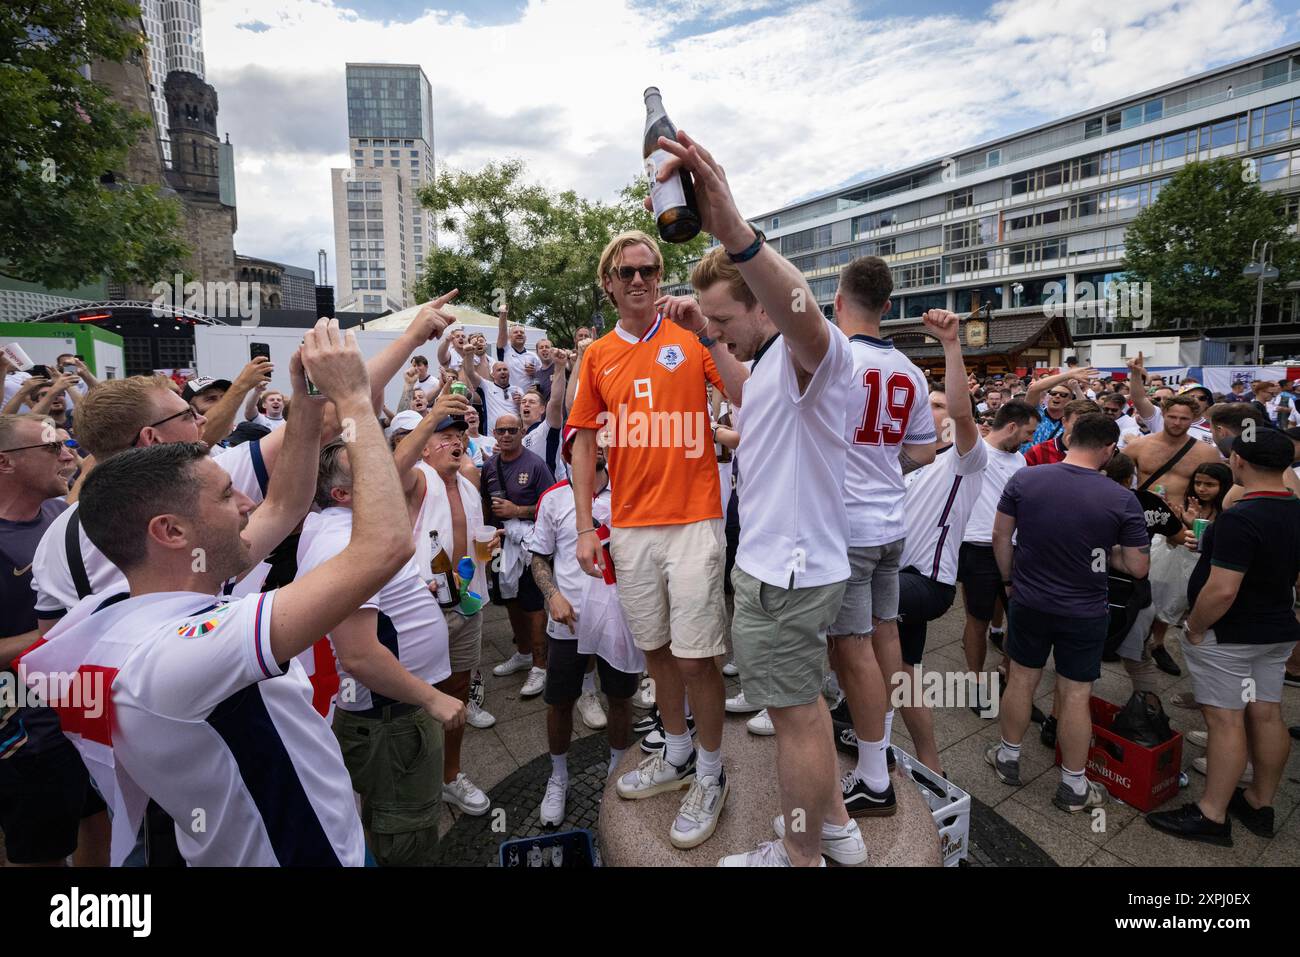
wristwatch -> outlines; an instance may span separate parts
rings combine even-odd
[[[716,343],[715,339],[709,337],[704,333],[700,333],[697,337],[700,344],[707,348],[711,347]]]
[[[766,237],[763,231],[752,227],[755,234],[755,238],[751,244],[739,253],[732,253],[727,250],[727,255],[733,263],[740,264],[748,261],[756,255],[766,241]]]

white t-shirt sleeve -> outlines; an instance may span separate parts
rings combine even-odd
[[[262,680],[281,676],[288,669],[275,661],[270,642],[272,609],[276,591],[252,595],[168,624],[171,634],[167,635],[159,653],[148,656],[149,666],[160,671],[156,676],[143,675],[142,682],[153,691],[153,705],[164,715],[202,720],[219,704],[236,692]]]
[[[538,508],[534,525],[523,541],[523,546],[529,553],[547,556],[554,555],[556,549],[555,538],[557,513],[555,507],[556,493],[543,495]]]
[[[980,473],[985,469],[988,463],[988,445],[982,438],[978,438],[971,450],[967,452],[965,456],[957,455],[956,462],[954,466],[955,474],[963,476]],[[958,449],[954,448],[950,454],[956,453]]]
[[[300,580],[309,572],[322,565],[342,552],[351,540],[351,523],[337,520],[331,510],[308,517],[300,539],[298,570],[294,580]],[[361,604],[358,608],[378,608],[377,594]]]
[[[934,418],[931,412],[925,380],[917,374],[912,374],[911,378],[915,386],[909,411],[908,426],[903,440],[905,444],[924,444],[936,441],[937,437],[934,427]],[[963,394],[963,401],[969,401],[969,397]]]
[[[260,440],[253,440],[217,453],[214,447],[212,459],[229,474],[234,488],[250,498],[257,505],[263,501],[269,481],[269,476],[261,454]]]
[[[36,594],[35,612],[38,618],[49,619],[61,617],[77,602],[76,590],[68,569],[64,552],[66,524],[73,510],[69,508],[53,521],[39,542],[32,561],[32,587]]]
[[[829,335],[827,350],[803,393],[799,392],[798,371],[793,357],[783,335],[778,343],[783,364],[783,378],[790,397],[796,405],[813,405],[827,388],[842,387],[847,383],[853,372],[853,359],[849,341],[840,330],[826,319]]]

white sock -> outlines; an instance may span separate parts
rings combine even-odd
[[[872,742],[865,742],[859,739],[858,744],[858,757],[856,776],[875,792],[883,791],[888,787],[889,782],[884,739]]]
[[[997,758],[1005,762],[1018,762],[1020,757],[1021,745],[1013,745],[1008,743],[1005,739],[1001,739],[1000,747]]]
[[[705,750],[702,746],[698,749],[696,778],[710,777],[719,778],[722,770],[722,753],[721,748],[714,751]]]
[[[691,736],[688,731],[676,736],[665,729],[666,752],[665,757],[668,762],[679,767],[686,763],[694,750]]]
[[[585,673],[582,685],[582,693],[594,693],[596,690],[596,683],[595,681],[596,673],[594,671]]]
[[[619,749],[610,747],[610,760],[608,774],[612,775],[616,769],[626,749]]]
[[[1081,770],[1077,772],[1067,770],[1063,764],[1061,767],[1061,775],[1062,781],[1070,787],[1074,794],[1081,796],[1085,795],[1087,791],[1085,772]]]
[[[689,719],[693,718],[692,710],[688,695],[684,697],[684,713],[686,718]]]
[[[552,776],[556,778],[563,783],[568,781],[569,777],[567,762],[567,753],[557,755],[551,754],[552,766]]]
[[[890,745],[892,732],[892,725],[896,711],[891,707],[885,714],[884,743],[886,748]]]

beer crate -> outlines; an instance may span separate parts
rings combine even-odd
[[[1149,748],[1114,733],[1111,729],[1115,716],[1123,709],[1094,695],[1090,700],[1092,734],[1086,768],[1087,777],[1102,784],[1113,797],[1143,812],[1153,810],[1178,793],[1183,741],[1181,733],[1175,732],[1173,737],[1154,748]],[[1056,765],[1061,763],[1059,743],[1056,749]]]
[[[903,773],[913,780],[930,809],[939,833],[941,858],[944,867],[955,867],[968,858],[971,805],[970,795],[894,744],[893,751]]]
[[[586,868],[600,866],[590,830],[578,829],[510,840],[502,843],[499,848],[499,866],[506,868]]]

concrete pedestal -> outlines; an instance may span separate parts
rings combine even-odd
[[[730,784],[729,795],[715,834],[701,846],[684,852],[672,846],[668,832],[686,793],[685,789],[642,800],[624,800],[616,794],[613,777],[605,791],[600,813],[599,830],[603,861],[606,866],[714,866],[721,856],[748,850],[775,838],[771,822],[780,811],[776,774],[776,739],[748,734],[744,720],[729,716],[724,723],[723,753]],[[898,804],[897,812],[890,817],[857,819],[868,849],[867,866],[940,866],[938,830],[915,782],[898,766],[892,776]],[[635,745],[624,755],[617,776],[633,769],[646,755]],[[837,752],[842,773],[850,769],[852,761]]]

